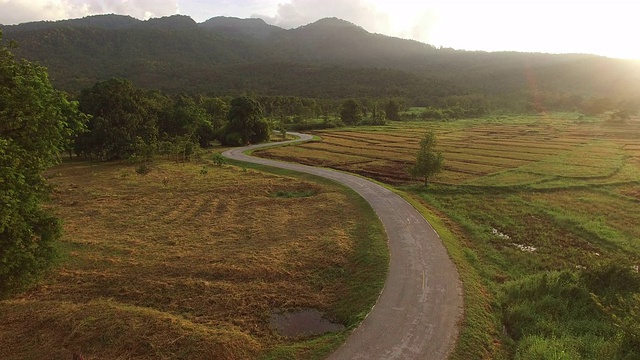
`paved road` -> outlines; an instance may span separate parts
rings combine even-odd
[[[423,217],[408,203],[390,190],[360,177],[324,168],[320,168],[253,157],[242,153],[246,150],[275,145],[280,143],[268,143],[228,150],[223,155],[228,158],[312,174],[336,181],[353,189],[369,202],[379,216],[387,233],[391,257],[388,277],[377,303],[367,317],[342,346],[329,356],[329,360],[375,359],[414,359],[433,360],[446,359],[454,346],[458,335],[458,323],[463,313],[462,291],[457,271],[449,257],[438,235]],[[295,134],[301,138],[290,142],[300,142],[310,140],[311,136],[304,134]]]

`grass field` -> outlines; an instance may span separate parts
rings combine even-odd
[[[437,217],[441,217],[453,240],[447,242],[448,249],[462,274],[465,290],[465,321],[453,359],[640,359],[640,333],[638,327],[640,308],[640,277],[637,270],[640,261],[640,120],[633,119],[624,124],[564,113],[548,115],[499,117],[448,122],[392,123],[386,126],[353,128],[316,132],[324,141],[300,145],[295,148],[267,149],[257,155],[331,167],[368,176],[395,186],[421,202]],[[438,147],[445,156],[445,170],[434,178],[430,188],[425,189],[407,175],[420,139],[427,130],[433,130],[438,136]]]
[[[361,320],[374,303],[384,283],[388,260],[385,232],[370,207],[356,194],[337,185],[307,176],[267,172],[239,167],[156,162],[148,175],[137,175],[134,165],[69,162],[52,169],[49,175],[55,188],[51,207],[64,221],[64,236],[60,244],[59,264],[42,283],[12,299],[0,302],[0,359],[71,359],[73,353],[81,353],[88,359],[307,359],[321,358],[343,341],[349,330]],[[322,336],[293,338],[281,337],[269,324],[273,312],[307,308],[320,310],[329,318],[346,326],[346,331]]]

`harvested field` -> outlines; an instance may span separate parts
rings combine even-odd
[[[490,176],[509,170],[517,170],[521,173],[535,173],[543,177],[586,178],[601,178],[615,175],[629,159],[635,162],[640,156],[640,138],[629,134],[624,128],[607,128],[610,124],[599,122],[578,123],[574,120],[545,117],[521,117],[511,120],[463,120],[450,123],[432,122],[394,123],[388,126],[358,128],[316,132],[324,141],[298,146],[302,150],[276,149],[269,149],[258,152],[260,156],[284,159],[297,159],[307,164],[332,167],[361,173],[366,172],[374,175],[381,172],[372,168],[383,162],[399,162],[402,166],[393,166],[393,170],[386,174],[381,174],[377,177],[396,184],[407,183],[405,175],[399,175],[395,169],[409,167],[417,150],[420,138],[428,128],[434,130],[438,137],[438,148],[446,155],[445,171],[435,178],[435,182],[458,184],[465,182],[486,183],[479,177]],[[367,164],[372,167],[368,172]]]
[[[137,175],[133,165],[69,162],[52,169],[50,175],[55,190],[51,207],[63,219],[65,232],[60,247],[62,259],[45,281],[13,299],[0,302],[0,359],[70,359],[74,351],[90,359],[256,359],[277,353],[292,359],[320,358],[343,340],[346,331],[321,336],[289,338],[279,335],[270,323],[271,313],[299,309],[314,309],[348,328],[355,325],[373,304],[384,282],[388,258],[384,233],[373,211],[356,194],[330,183],[227,166],[223,167],[191,164],[155,163],[149,175]]]

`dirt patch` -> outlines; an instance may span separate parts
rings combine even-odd
[[[623,190],[622,193],[623,194],[627,196],[632,197],[638,200],[640,200],[640,189],[632,188],[631,189]]]
[[[344,325],[335,323],[325,318],[322,312],[314,309],[303,309],[289,312],[281,312],[272,314],[270,322],[271,326],[280,334],[287,337],[297,337],[319,335],[329,332],[337,332],[345,329]]]

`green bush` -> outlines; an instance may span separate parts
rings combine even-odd
[[[146,163],[136,167],[135,172],[140,175],[145,175],[151,172],[151,167],[147,164]]]
[[[583,272],[581,277],[590,292],[602,296],[611,297],[619,296],[624,294],[640,292],[640,275],[630,265],[623,262],[605,262],[591,267]]]
[[[241,134],[236,132],[234,132],[227,134],[224,138],[223,145],[228,146],[240,146],[244,145],[243,142],[242,136]]]
[[[213,162],[218,166],[221,166],[225,164],[226,162],[225,158],[219,153],[215,153],[212,158]]]
[[[503,284],[501,299],[504,327],[513,344],[517,359],[640,359],[640,347],[635,335],[637,320],[626,315],[635,313],[628,308],[635,302],[619,302],[620,294],[638,292],[636,275],[629,267],[613,264],[607,264],[586,269],[580,273],[570,271],[550,272],[527,276]],[[594,291],[604,294],[610,294],[611,298],[600,298],[594,295]]]

